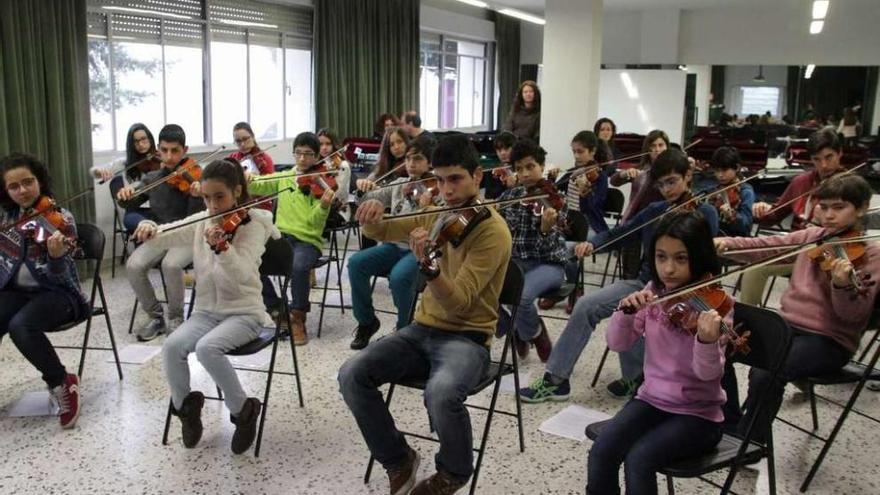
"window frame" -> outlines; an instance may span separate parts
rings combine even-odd
[[[291,40],[302,40],[310,42],[309,52],[313,53],[312,38],[289,30],[244,26],[234,26],[243,32],[246,57],[246,121],[251,121],[251,37],[256,34],[277,38],[278,42],[275,46],[281,49],[281,84],[278,89],[282,96],[281,136],[273,140],[284,140],[293,137],[288,135],[287,122],[288,94],[287,49],[300,49]],[[213,26],[231,28],[225,23],[211,20],[209,0],[204,0],[201,17],[188,19],[187,22],[199,25],[202,31],[202,40],[201,44],[203,89],[202,93],[203,127],[204,142],[197,145],[212,146],[229,143],[225,141],[215,142],[213,138],[212,87],[212,71],[211,48]],[[115,17],[129,15],[107,10],[89,4],[87,13],[103,16],[105,21],[105,35],[88,33],[89,40],[102,41],[108,43],[108,52],[107,65],[111,106],[110,115],[112,149],[93,150],[94,153],[119,152],[120,140],[124,140],[126,136],[119,136],[117,128],[116,83],[117,76],[114,63],[115,51],[114,44],[123,41],[133,41],[122,37],[118,40],[114,40],[115,31],[114,24]],[[137,16],[159,22],[159,34],[158,45],[161,49],[162,109],[163,121],[167,123],[167,85],[165,52],[166,46],[178,46],[167,42],[166,37],[165,16],[138,12]],[[313,63],[309,67],[310,75],[310,95],[314,96],[314,70]],[[309,102],[310,111],[309,120],[313,128],[315,120],[314,102]],[[254,44],[254,46],[267,46],[264,44]]]

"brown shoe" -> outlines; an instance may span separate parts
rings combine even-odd
[[[546,311],[551,309],[560,301],[553,298],[539,298],[538,305],[539,309]]]
[[[389,479],[390,495],[405,495],[409,493],[415,483],[421,456],[414,450],[408,447],[409,450],[407,460],[403,465],[393,468],[385,468]]]
[[[308,343],[308,337],[305,325],[306,321],[306,312],[299,310],[290,310],[291,332],[294,344],[300,346]]]
[[[519,359],[522,360],[529,356],[530,349],[530,343],[520,340],[518,336],[515,334],[515,330],[511,330],[514,331],[513,340],[514,346],[518,355]]]
[[[552,351],[552,343],[550,339],[545,325],[542,319],[539,319],[539,325],[541,329],[540,333],[531,341],[534,345],[539,358],[542,362],[546,363]]]
[[[434,475],[419,482],[411,491],[409,495],[450,495],[454,493],[464,486],[467,482],[462,482],[455,480],[449,475],[441,471],[437,471]]]
[[[583,296],[583,289],[578,289],[573,295],[568,298],[566,309],[566,314],[571,315],[574,307],[578,299]]]

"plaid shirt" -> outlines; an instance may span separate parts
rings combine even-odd
[[[499,212],[506,221],[511,232],[512,240],[512,258],[526,260],[535,260],[547,263],[566,263],[568,256],[564,237],[558,226],[554,226],[549,233],[545,235],[540,232],[541,217],[534,214],[533,210],[519,203],[499,207]],[[518,186],[505,191],[496,200],[512,199],[526,195],[526,187]],[[560,211],[559,215],[564,215],[564,211]]]

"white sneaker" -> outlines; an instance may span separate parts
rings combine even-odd
[[[173,317],[169,319],[168,324],[169,334],[175,331],[179,327],[183,324],[184,320],[185,319],[181,316],[177,317]]]

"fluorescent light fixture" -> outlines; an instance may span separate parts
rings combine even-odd
[[[828,11],[830,0],[814,0],[812,8],[812,18],[815,19],[820,20],[825,18]]]
[[[481,8],[488,8],[488,4],[482,1],[476,0],[458,0],[456,1],[470,5]]]
[[[231,20],[224,19],[219,21],[220,23],[230,25],[244,26],[255,27],[260,27],[277,29],[279,25],[247,21]]]
[[[815,64],[810,64],[806,66],[806,69],[804,75],[804,79],[810,79],[815,69]]]
[[[684,71],[688,71],[688,69],[686,65],[679,65],[678,64],[677,69]]]
[[[809,32],[810,30],[810,34],[820,34],[824,26],[824,21],[822,20],[813,20],[810,25]]]
[[[621,72],[620,77],[630,99],[638,99],[639,95],[638,91],[636,87],[631,80],[630,75],[626,72]]]
[[[192,20],[194,17],[177,14],[137,8],[113,6],[104,6],[102,9],[114,11],[118,11],[139,14],[180,19]]]
[[[541,25],[543,25],[547,22],[542,18],[517,10],[508,8],[498,10],[499,13],[503,14],[523,20],[529,22]]]

